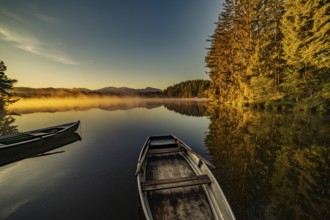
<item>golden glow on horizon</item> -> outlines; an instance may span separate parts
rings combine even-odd
[[[8,106],[7,110],[20,114],[26,114],[40,112],[54,112],[77,111],[84,111],[89,110],[94,108],[106,110],[110,111],[124,109],[128,109],[138,107],[148,107],[152,106],[156,107],[160,106],[165,103],[181,102],[186,101],[205,101],[208,99],[178,99],[156,98],[124,97],[93,97],[81,96],[79,97],[55,98],[33,98],[21,99],[13,104]]]
[[[47,112],[68,111],[80,111],[87,110],[93,108],[107,108],[120,105],[120,104],[130,106],[136,105],[136,102],[141,102],[141,99],[130,98],[124,99],[119,98],[115,97],[107,98],[95,97],[91,98],[81,96],[83,97],[71,98],[37,98],[21,99],[8,107],[8,110],[19,113]]]

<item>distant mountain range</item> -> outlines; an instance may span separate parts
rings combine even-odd
[[[74,97],[82,95],[87,96],[128,96],[132,97],[136,96],[141,97],[159,97],[163,96],[163,90],[155,88],[147,87],[143,89],[136,89],[124,87],[116,88],[118,87],[107,87],[95,90],[92,90],[84,88],[71,88],[73,89],[65,88],[40,88],[18,87],[14,87],[11,93],[16,97],[27,98],[50,97]]]

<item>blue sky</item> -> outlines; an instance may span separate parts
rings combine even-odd
[[[149,86],[163,89],[175,83],[192,79],[207,79],[204,59],[208,45],[206,38],[213,33],[222,4],[222,0],[82,0],[76,1],[52,0],[1,0],[0,5],[0,60],[4,61],[8,68],[6,74],[10,77],[18,80],[17,86],[42,87],[81,87],[96,89],[108,86],[142,88]]]

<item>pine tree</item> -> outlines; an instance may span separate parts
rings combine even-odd
[[[252,101],[254,98],[254,92],[252,87],[251,89],[251,78],[260,76],[260,60],[262,57],[262,52],[264,51],[261,47],[260,36],[262,36],[261,13],[261,9],[264,2],[261,0],[240,0],[235,2],[235,19],[234,17],[235,25],[234,33],[235,38],[236,60],[235,62],[236,66],[236,73],[234,74],[238,76],[238,82],[241,88],[240,101]]]
[[[0,61],[0,109],[4,109],[7,105],[16,101],[12,99],[12,95],[7,91],[11,89],[12,89],[15,82],[16,84],[17,80],[13,79],[9,79],[5,73],[6,69],[7,71],[7,65],[6,67],[3,61]]]
[[[164,91],[164,95],[167,97],[190,98],[197,97],[202,98],[206,96],[205,92],[208,88],[210,83],[209,84],[209,80],[190,80],[182,82],[181,82],[172,86],[167,87]]]
[[[284,37],[282,42],[284,53],[284,57],[287,63],[287,67],[285,73],[285,81],[283,84],[284,91],[289,94],[289,98],[297,100],[307,98],[311,98],[323,88],[329,82],[330,50],[329,42],[330,26],[330,3],[325,0],[314,1],[310,0],[300,1],[302,0],[287,0],[284,5],[285,9],[281,27]]]
[[[206,65],[209,69],[211,98],[221,102],[268,101],[285,99],[294,100],[303,100],[307,98],[314,100],[330,99],[330,9],[330,2],[325,0],[225,0],[224,11],[220,14],[214,34],[210,38],[211,45],[205,58]]]
[[[251,78],[255,72],[254,67],[257,62],[254,58],[255,42],[255,35],[254,35],[256,20],[258,12],[257,10],[261,0],[226,0],[224,6],[224,10],[220,15],[215,32],[211,37],[211,46],[205,59],[207,66],[210,70],[211,86],[213,97],[221,102],[235,102],[251,100],[253,97],[253,91],[251,90],[250,83]]]
[[[209,92],[211,96],[211,98],[220,102],[230,102],[236,97],[239,87],[236,76],[234,74],[235,67],[234,60],[235,51],[234,46],[233,27],[234,29],[234,2],[231,0],[226,0],[224,6],[224,11],[219,15],[219,19],[214,33],[210,38],[211,46],[205,59],[206,65],[210,70],[209,74],[210,78],[210,88]]]
[[[269,101],[272,99],[278,99],[281,95],[279,90],[279,86],[282,81],[282,75],[284,62],[282,57],[283,51],[281,44],[282,36],[280,29],[280,24],[283,12],[283,4],[282,0],[264,0],[258,6],[258,15],[254,30],[254,37],[255,47],[250,64],[253,71],[251,81],[251,86],[255,96],[254,97],[255,100]]]

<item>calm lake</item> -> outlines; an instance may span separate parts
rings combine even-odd
[[[134,219],[139,219],[139,206],[136,181],[134,174],[138,157],[143,144],[148,136],[160,134],[173,134],[185,142],[194,150],[211,161],[216,167],[214,172],[230,204],[237,219],[330,219],[330,115],[321,116],[303,113],[287,113],[219,108],[212,107],[205,102],[197,101],[118,99],[64,99],[51,100],[21,100],[9,108],[17,115],[0,114],[0,134],[18,131],[26,131],[81,120],[81,126],[78,132],[82,139],[52,151],[57,154],[30,158],[9,164],[0,167],[0,219]]]

